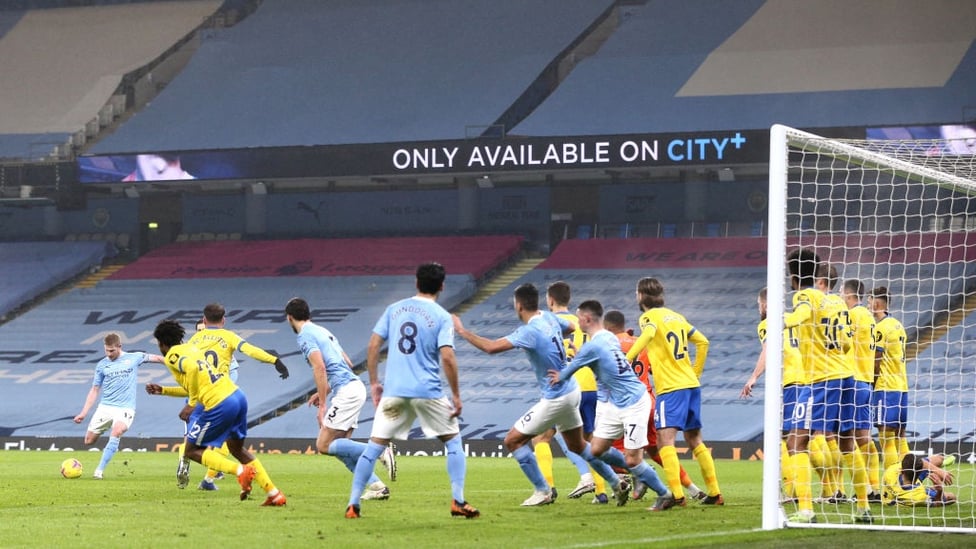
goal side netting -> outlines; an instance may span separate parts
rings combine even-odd
[[[769,191],[766,366],[764,420],[763,528],[802,527],[855,528],[976,533],[974,508],[976,444],[976,157],[973,144],[943,140],[833,140],[779,125],[771,129]],[[784,447],[783,398],[798,394],[788,370],[788,389],[783,388],[783,358],[784,345],[803,349],[803,371],[811,387],[808,413],[813,412],[812,432],[794,428],[790,451]],[[800,250],[808,260],[814,252],[821,265],[814,289],[825,296],[811,306],[809,324],[784,333],[784,316],[792,312],[797,291],[791,283],[787,257]],[[810,503],[803,505],[805,491],[797,489],[796,458],[780,459],[783,451],[788,455],[806,452],[810,462]],[[901,474],[904,462],[927,470],[916,479]],[[862,396],[855,404],[854,387],[860,387]],[[861,420],[856,424],[845,421],[849,414]],[[840,403],[823,407],[838,395]],[[810,346],[797,341],[804,337],[813,342]],[[836,269],[836,279],[831,279],[829,267]],[[936,465],[944,458],[953,464]]]

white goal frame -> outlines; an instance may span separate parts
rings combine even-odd
[[[781,125],[773,125],[770,132],[767,268],[767,334],[782,334],[786,299],[787,190],[789,179],[789,151],[815,151],[822,155],[871,168],[882,167],[904,178],[950,188],[972,195],[976,194],[976,182],[968,179],[916,164],[875,151]],[[780,504],[781,492],[780,452],[782,420],[781,415],[782,397],[781,390],[782,372],[778,360],[769,360],[769,367],[765,370],[762,507],[762,530],[786,528],[787,521]],[[972,530],[946,527],[889,525],[860,525],[831,523],[802,525],[817,528],[856,528],[860,529],[953,532],[972,532]],[[782,357],[782,337],[768,337],[766,341],[766,357]]]

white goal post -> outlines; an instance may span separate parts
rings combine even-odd
[[[869,289],[883,287],[890,291],[889,310],[905,327],[908,393],[908,425],[903,436],[911,453],[924,457],[934,454],[951,455],[958,463],[945,469],[954,475],[954,484],[945,488],[958,498],[958,503],[944,506],[910,506],[870,503],[873,523],[854,523],[854,502],[815,502],[816,524],[788,522],[787,515],[796,510],[783,490],[780,462],[782,427],[782,359],[769,358],[764,380],[763,499],[762,529],[787,527],[848,528],[976,533],[974,506],[976,452],[976,366],[965,360],[970,339],[976,356],[976,312],[976,260],[976,142],[959,143],[945,139],[859,140],[826,138],[777,124],[770,132],[767,281],[767,334],[782,334],[785,314],[793,310],[786,261],[789,252],[801,248],[811,249],[839,271],[838,294],[845,280],[859,280]],[[766,338],[766,357],[783,357],[783,337]],[[851,486],[849,471],[840,476],[840,487]],[[820,476],[812,474],[814,496],[820,491]],[[872,482],[883,489],[883,467]]]

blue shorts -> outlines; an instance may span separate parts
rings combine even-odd
[[[215,407],[209,410],[204,410],[202,405],[198,405],[191,414],[188,422],[188,430],[187,437],[188,441],[198,446],[207,446],[220,447],[227,438],[242,440],[246,438],[247,432],[247,417],[248,405],[245,395],[238,389]]]
[[[701,392],[700,387],[685,389],[681,389],[658,395],[655,416],[655,425],[657,429],[674,428],[683,431],[687,430],[698,429],[702,427],[700,410],[701,402]]]
[[[875,414],[874,420],[877,427],[885,427],[893,429],[901,429],[907,426],[908,404],[908,393],[900,391],[875,391],[873,397],[874,410]]]
[[[583,431],[585,435],[594,432],[597,401],[597,391],[582,391],[579,409],[583,423]]]
[[[796,384],[792,384],[783,388],[783,423],[782,428],[784,432],[796,430],[809,430],[811,426],[810,417],[810,410],[811,398],[809,385]]]
[[[854,385],[854,398],[855,402],[854,419],[854,428],[858,430],[872,430],[872,424],[871,402],[873,389],[871,383],[868,382],[855,380]]]
[[[843,433],[854,429],[854,378],[851,376],[846,378],[823,381],[811,384],[811,395],[812,399],[811,414],[811,430],[832,433]]]

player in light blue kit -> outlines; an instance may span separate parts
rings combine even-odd
[[[130,428],[135,416],[136,394],[138,367],[144,362],[152,362],[163,363],[163,357],[142,352],[123,352],[121,346],[121,339],[118,334],[110,333],[103,339],[105,355],[96,365],[93,382],[81,412],[73,418],[75,423],[82,423],[95,402],[99,402],[89,424],[84,441],[86,445],[92,445],[98,440],[101,434],[111,429],[109,441],[103,450],[101,459],[93,474],[94,479],[102,479],[104,470],[118,449],[121,436]]]
[[[435,301],[443,289],[446,276],[443,266],[436,263],[424,263],[416,269],[417,295],[389,305],[375,325],[367,348],[367,367],[372,398],[376,409],[370,440],[358,460],[354,473],[350,497],[345,516],[351,519],[360,517],[360,496],[379,458],[393,438],[406,439],[415,420],[419,420],[423,432],[429,437],[436,437],[444,443],[452,494],[451,515],[472,518],[480,517],[480,512],[464,500],[466,460],[457,419],[462,410],[456,358],[454,352],[454,332],[449,313]],[[385,380],[381,384],[377,371],[381,347],[389,339]],[[442,370],[451,392],[451,399],[445,397],[440,378]]]
[[[652,410],[650,397],[646,387],[635,374],[622,350],[617,336],[603,327],[603,307],[597,300],[586,300],[579,305],[577,312],[580,329],[590,337],[577,352],[573,360],[566,368],[549,370],[548,374],[551,384],[556,385],[582,367],[589,367],[594,371],[598,384],[598,397],[595,429],[591,440],[592,454],[610,465],[629,469],[635,478],[641,481],[658,494],[659,498],[649,510],[656,511],[667,510],[675,505],[675,499],[654,470],[643,460],[643,449],[647,444],[647,424]],[[626,453],[622,454],[612,444],[622,436]]]
[[[568,448],[586,460],[594,470],[610,484],[619,505],[624,505],[628,498],[629,483],[620,480],[607,464],[592,455],[589,443],[584,440],[579,406],[581,397],[578,383],[571,378],[551,384],[547,376],[550,371],[564,369],[566,359],[563,338],[577,328],[574,324],[549,312],[539,311],[539,292],[533,284],[521,284],[514,292],[514,308],[523,325],[507,336],[492,341],[465,329],[460,319],[454,315],[455,329],[460,336],[477,348],[492,355],[516,348],[525,350],[541,391],[541,399],[517,421],[505,437],[504,444],[518,462],[520,467],[536,490],[521,506],[539,506],[553,503],[556,495],[540,470],[536,457],[529,444],[532,438],[553,426],[562,434]]]
[[[334,335],[327,329],[312,322],[310,307],[305,300],[297,297],[290,300],[285,307],[286,317],[292,329],[297,335],[297,343],[304,357],[311,367],[317,390],[309,399],[309,405],[317,408],[317,423],[319,427],[316,446],[319,453],[334,456],[353,472],[359,458],[367,444],[350,439],[358,423],[358,419],[366,398],[366,387],[352,369],[352,362]],[[369,478],[369,489],[362,495],[363,499],[388,499],[390,494],[388,487],[374,474]],[[388,447],[380,459],[387,467],[391,480],[395,480],[396,466],[392,448]],[[326,403],[331,393],[331,400]]]

